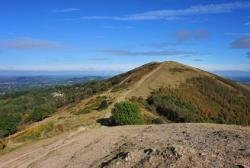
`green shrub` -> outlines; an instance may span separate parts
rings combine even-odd
[[[105,100],[103,100],[98,108],[98,110],[104,110],[108,108],[108,102]]]
[[[141,111],[137,105],[133,103],[126,102],[122,102],[120,103],[116,103],[114,108],[112,111],[112,120],[115,125],[137,125],[144,124],[143,116]]]
[[[17,131],[17,126],[20,121],[20,117],[16,116],[12,116],[4,114],[0,114],[0,138],[2,138],[14,133]]]
[[[40,107],[36,107],[32,112],[30,115],[30,118],[28,118],[32,121],[40,121],[52,114],[54,111],[55,110],[48,105],[41,105]]]
[[[39,108],[37,108],[32,111],[34,112],[32,112],[30,117],[32,121],[39,121],[43,120],[44,116],[43,111]]]

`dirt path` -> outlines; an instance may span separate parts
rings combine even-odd
[[[113,102],[106,111],[105,118],[109,118],[111,115],[111,111],[114,106],[115,103],[119,102],[124,101],[131,92],[136,89],[140,87],[143,83],[146,80],[151,76],[155,74],[163,65],[164,64],[160,64],[159,66],[149,73],[147,74],[141,79],[131,88],[127,90],[125,89],[121,94],[120,92],[116,93],[112,93],[113,86],[112,88],[111,88],[106,92],[101,95],[103,95],[113,97],[115,98]],[[129,80],[132,74],[128,76],[125,79],[119,83],[119,85],[121,85],[127,81],[128,80]]]
[[[133,85],[131,89],[127,90],[120,95],[117,99],[118,102],[125,100],[128,95],[133,91],[140,87],[144,82],[145,81],[153,75],[159,70],[162,68],[163,64],[160,64],[159,66],[149,73],[142,77],[144,78],[140,79],[134,86]]]
[[[231,167],[250,166],[250,128],[246,127],[230,126],[210,124],[166,124],[168,125],[131,126],[93,129],[79,132],[69,135],[64,135],[32,144],[0,157],[0,168],[11,168],[18,167],[22,168],[29,167],[51,167],[55,168],[68,167],[80,168],[81,167],[117,167],[121,168],[130,167],[218,167]]]
[[[2,160],[0,163],[0,167],[5,167],[12,168],[17,167],[24,168],[26,167],[37,160],[45,156],[50,152],[54,151],[64,146],[68,145],[74,141],[74,136],[84,131],[86,129],[80,128],[77,131],[62,135],[49,139],[43,140],[27,146],[27,147],[20,148],[20,150],[15,151],[12,153],[7,154],[3,156],[2,155]],[[13,158],[9,160],[8,159],[9,157]],[[16,155],[17,156],[12,156],[12,155]]]

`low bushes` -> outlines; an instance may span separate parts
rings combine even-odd
[[[114,124],[115,125],[137,125],[144,124],[143,116],[141,111],[137,105],[133,103],[127,102],[123,102],[119,103],[116,103],[114,108],[112,112],[112,121]]]
[[[108,108],[108,104],[107,100],[103,100],[98,108],[98,110],[104,110]]]

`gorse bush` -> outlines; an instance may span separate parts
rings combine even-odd
[[[107,100],[103,100],[98,108],[98,110],[104,110],[108,108],[108,104]]]
[[[143,116],[141,111],[137,105],[133,103],[127,102],[122,102],[120,103],[116,103],[114,108],[112,111],[112,122],[116,125],[139,125],[144,123]]]

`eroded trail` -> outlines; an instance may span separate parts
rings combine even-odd
[[[140,79],[137,83],[136,82],[134,86],[131,86],[133,87],[125,91],[121,94],[120,95],[117,99],[118,102],[121,101],[125,100],[129,94],[138,88],[149,78],[162,68],[163,64],[160,64],[159,66],[149,73],[142,77],[142,79]]]
[[[119,168],[132,167],[215,167],[221,167],[250,166],[250,128],[246,127],[230,126],[210,124],[169,124],[165,125],[133,126],[103,128],[88,130],[72,135],[64,135],[32,144],[0,157],[0,167],[8,168],[19,167],[51,167],[55,168],[68,167],[80,168],[81,167],[115,167]]]
[[[13,168],[18,167],[23,168],[27,167],[34,162],[44,157],[50,153],[51,152],[70,144],[71,143],[75,141],[74,136],[83,131],[82,129],[81,131],[77,131],[73,133],[71,133],[67,135],[63,135],[59,136],[49,139],[32,144],[11,153],[5,155],[1,157],[0,166],[0,167]]]

